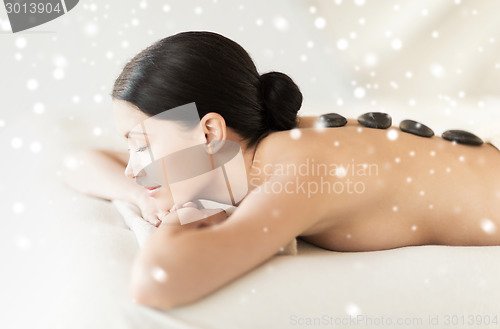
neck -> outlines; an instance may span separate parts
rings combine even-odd
[[[253,147],[242,147],[242,151],[244,163],[245,164],[246,176],[249,191],[255,187],[252,183],[252,176],[253,162],[255,162],[256,161],[255,156],[258,144],[257,142],[257,144],[252,146]]]

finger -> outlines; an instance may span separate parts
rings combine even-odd
[[[188,202],[182,205],[183,208],[190,207],[197,208],[197,205],[193,202]]]
[[[151,224],[155,226],[159,225],[161,221],[158,218],[154,217],[147,217],[145,218],[144,219],[144,220]]]

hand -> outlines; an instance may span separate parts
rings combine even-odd
[[[155,200],[146,193],[140,193],[136,198],[136,202],[141,212],[141,215],[144,220],[158,228],[161,223],[161,218],[165,217],[168,213],[168,211],[158,209],[157,205]]]

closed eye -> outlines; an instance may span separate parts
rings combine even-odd
[[[141,152],[145,151],[148,147],[146,146],[142,146],[144,147],[141,147],[134,151],[137,152]],[[129,148],[126,150],[129,152],[132,150]]]

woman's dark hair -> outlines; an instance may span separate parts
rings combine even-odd
[[[289,130],[296,126],[297,113],[302,104],[302,95],[298,87],[289,76],[279,72],[271,72],[260,75],[248,53],[237,43],[219,34],[201,31],[193,31],[175,34],[160,40],[143,50],[128,62],[116,80],[111,94],[113,98],[122,100],[132,103],[150,117],[169,109],[195,101],[200,118],[210,112],[219,113],[225,120],[227,126],[232,128],[252,146],[272,131]]]

